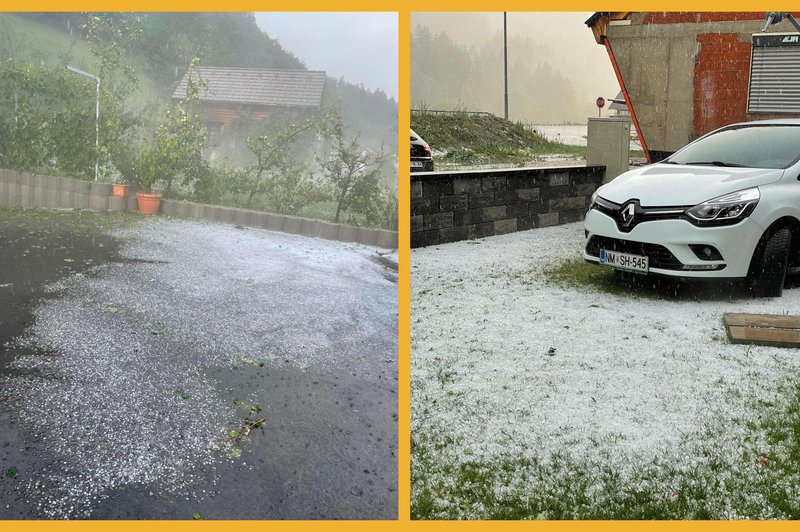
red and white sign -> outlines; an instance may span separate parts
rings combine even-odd
[[[605,99],[602,97],[598,97],[596,100],[596,106],[599,108],[603,108],[605,105]]]

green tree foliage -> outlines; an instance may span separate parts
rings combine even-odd
[[[284,214],[295,214],[304,206],[327,198],[327,194],[323,186],[314,179],[313,170],[307,162],[299,160],[291,154],[296,144],[300,141],[329,136],[341,127],[338,117],[334,113],[319,114],[315,113],[302,120],[292,119],[282,122],[279,126],[270,128],[268,123],[261,126],[266,129],[247,137],[247,146],[254,156],[255,162],[243,170],[243,191],[247,193],[246,207],[250,209],[255,195],[262,195],[271,209]]]
[[[158,182],[166,196],[171,196],[176,179],[180,179],[180,185],[186,190],[193,190],[197,182],[207,178],[209,173],[208,164],[203,156],[203,151],[206,146],[206,133],[199,107],[199,95],[205,84],[198,72],[199,58],[192,60],[192,68],[187,85],[186,98],[167,109],[163,120],[156,130],[151,143],[146,143],[141,147],[138,177],[140,187],[148,192]]]
[[[11,60],[0,62],[0,167],[88,178],[94,177],[95,151],[95,83],[56,66],[28,64]],[[101,161],[105,174],[112,170],[109,158],[117,149],[123,132],[133,124],[132,118],[121,111],[118,100],[109,91],[101,91],[100,139]]]
[[[120,13],[109,13],[105,14],[90,14],[87,21],[82,28],[92,49],[92,54],[98,59],[100,66],[98,74],[103,84],[121,101],[132,93],[138,84],[138,78],[134,69],[126,60],[124,50],[134,47],[139,43],[143,35],[141,16],[136,14]]]
[[[341,214],[356,212],[366,217],[369,222],[377,222],[381,217],[381,195],[380,180],[384,155],[365,148],[359,144],[358,136],[346,141],[343,130],[340,126],[336,131],[334,149],[321,164],[324,177],[330,182],[333,190],[333,197],[337,204],[334,221],[339,223]]]

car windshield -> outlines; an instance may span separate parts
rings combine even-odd
[[[800,159],[800,126],[782,125],[760,125],[730,128],[714,133],[691,144],[667,159],[664,163],[675,164],[696,164],[701,165],[779,169],[787,168]]]

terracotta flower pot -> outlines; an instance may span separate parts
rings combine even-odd
[[[155,194],[137,193],[137,198],[138,210],[143,214],[152,215],[159,213],[161,201],[161,194]]]
[[[112,184],[112,190],[113,196],[118,197],[123,197],[123,198],[128,196],[128,192],[130,188],[130,185],[124,184]]]

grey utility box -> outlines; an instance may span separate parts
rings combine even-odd
[[[630,131],[631,127],[630,120],[623,118],[589,118],[588,122],[586,163],[590,166],[600,165],[606,167],[603,183],[608,182],[629,169]]]

